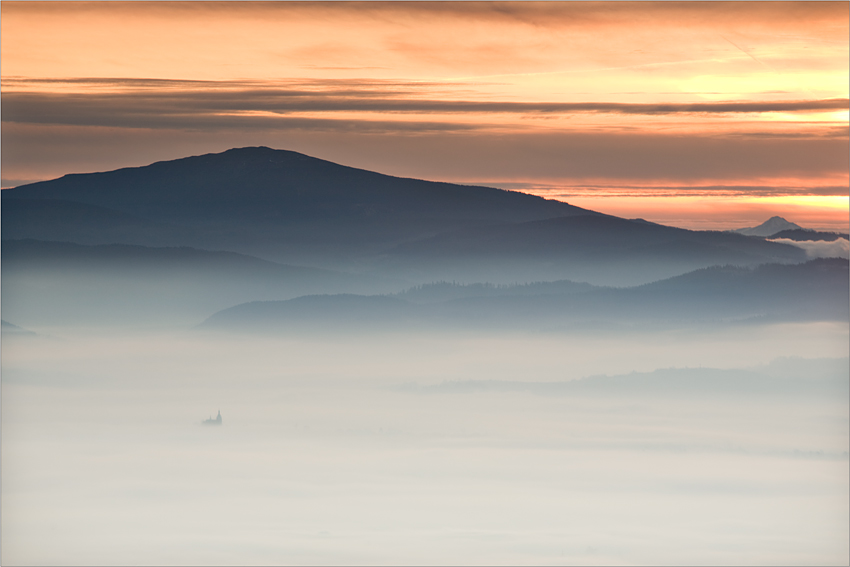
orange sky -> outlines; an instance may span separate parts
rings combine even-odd
[[[846,229],[848,222],[848,82],[848,3],[358,3],[139,3],[9,2],[2,3],[2,145],[3,187],[73,172],[105,170],[250,145],[267,145],[395,175],[489,185],[527,191],[614,214],[700,228],[747,227],[777,213],[808,227]]]

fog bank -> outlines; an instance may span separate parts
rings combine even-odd
[[[846,322],[743,327],[718,333],[704,331],[634,334],[421,334],[299,338],[221,337],[195,333],[152,335],[3,336],[3,564],[208,564],[729,564],[846,563],[848,559],[848,409],[845,398],[827,394],[789,395],[767,381],[750,397],[720,388],[714,397],[691,394],[636,396],[626,388],[632,371],[680,376],[700,366],[733,372],[756,372],[803,385],[829,379],[846,366],[848,330]],[[615,385],[593,393],[535,390],[539,385],[580,384],[593,375],[609,375]],[[528,384],[526,390],[501,387],[462,391],[443,386],[464,381],[485,384]],[[200,421],[222,410],[221,427],[202,427]]]

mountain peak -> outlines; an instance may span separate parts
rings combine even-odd
[[[305,249],[297,242],[311,242],[317,249],[324,246],[338,257],[341,250],[372,250],[374,246],[387,247],[470,226],[510,223],[599,213],[532,195],[498,189],[395,177],[343,165],[292,151],[259,146],[239,148],[106,172],[68,175],[59,179],[3,190],[3,238],[36,238],[104,244],[108,243],[188,245],[249,251],[254,254],[278,254],[282,250]]]
[[[59,179],[26,185],[3,191],[4,198],[72,201],[116,210],[155,222],[189,221],[193,223],[250,217],[249,225],[261,221],[277,225],[321,219],[335,224],[343,221],[369,222],[385,217],[390,223],[437,219],[435,227],[444,228],[444,221],[473,222],[518,222],[594,212],[527,194],[488,188],[395,177],[339,164],[293,151],[258,146],[239,148],[106,172],[68,175]]]
[[[733,231],[744,235],[753,236],[768,237],[785,230],[802,229],[802,227],[779,216],[774,216],[763,223],[755,227],[742,228]]]

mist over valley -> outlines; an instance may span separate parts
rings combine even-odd
[[[103,173],[77,174],[2,191],[2,513],[3,563],[23,565],[208,564],[840,564],[848,562],[848,490],[850,290],[844,234],[809,231],[776,221],[770,234],[688,230],[606,214],[517,192],[392,177],[285,151],[256,146]],[[221,412],[220,426],[201,425]]]

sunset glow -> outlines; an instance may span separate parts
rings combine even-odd
[[[1,0],[0,5],[2,297],[0,565],[850,565],[850,1],[768,1],[92,1]]]
[[[765,214],[798,214],[820,227],[847,227],[848,161],[848,5],[844,3],[415,3],[150,3],[2,2],[3,187],[75,172],[105,170],[242,146],[267,145],[394,175],[467,183],[481,183],[535,193],[616,214],[690,226],[723,228],[760,222]],[[646,186],[703,187],[699,195],[653,190]],[[729,198],[724,186],[748,187]],[[618,190],[591,189],[600,180]]]

